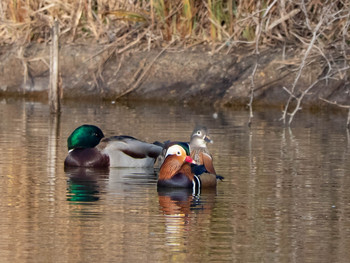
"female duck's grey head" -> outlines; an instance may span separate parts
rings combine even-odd
[[[213,143],[213,142],[210,138],[208,130],[205,126],[196,126],[191,135],[191,138],[190,143],[191,147],[206,147],[206,144],[209,143]]]

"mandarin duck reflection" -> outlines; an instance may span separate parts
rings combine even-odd
[[[130,136],[116,136],[105,138],[101,129],[93,125],[82,125],[74,130],[67,140],[69,153],[65,160],[64,165],[67,167],[153,167],[154,163],[156,159],[162,151],[162,146],[141,141]]]

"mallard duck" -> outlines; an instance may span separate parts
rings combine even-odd
[[[130,136],[116,136],[105,138],[101,129],[96,126],[86,124],[76,128],[68,138],[67,142],[69,152],[64,163],[65,166],[85,167],[152,167],[156,159],[162,151],[162,146],[141,141]]]

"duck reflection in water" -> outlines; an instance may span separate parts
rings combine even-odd
[[[109,176],[109,169],[83,168],[85,167],[66,167],[65,170],[66,175],[69,179],[68,178],[67,191],[67,200],[71,202],[97,202],[100,198],[101,187],[106,187],[102,185]]]
[[[131,191],[136,191],[140,188],[144,189],[145,185],[154,183],[156,179],[156,175],[153,168],[98,168],[76,167],[65,167],[65,172],[68,179],[68,187],[67,200],[74,202],[91,202],[98,201],[102,194],[109,192],[110,193],[128,193]]]
[[[210,212],[213,206],[215,199],[216,193],[216,189],[206,189],[202,191],[201,195],[195,195],[191,189],[187,188],[158,188],[158,192],[159,204],[164,215],[179,215],[186,216],[193,213],[205,213]]]
[[[191,233],[202,233],[207,236],[209,235],[205,231],[201,231],[197,229],[204,229],[208,230],[209,226],[207,225],[210,220],[211,214],[215,203],[216,189],[206,189],[199,195],[194,195],[192,189],[184,188],[158,188],[158,194],[160,210],[164,217],[165,231],[165,243],[169,248],[170,250],[178,253],[182,251],[183,255],[176,255],[185,257],[182,261],[185,261],[188,243],[191,243],[192,236]]]

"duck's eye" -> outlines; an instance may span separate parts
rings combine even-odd
[[[201,135],[201,131],[197,131],[197,134],[200,135]]]
[[[177,156],[180,156],[181,154],[180,150],[179,152],[178,150],[176,153]]]

